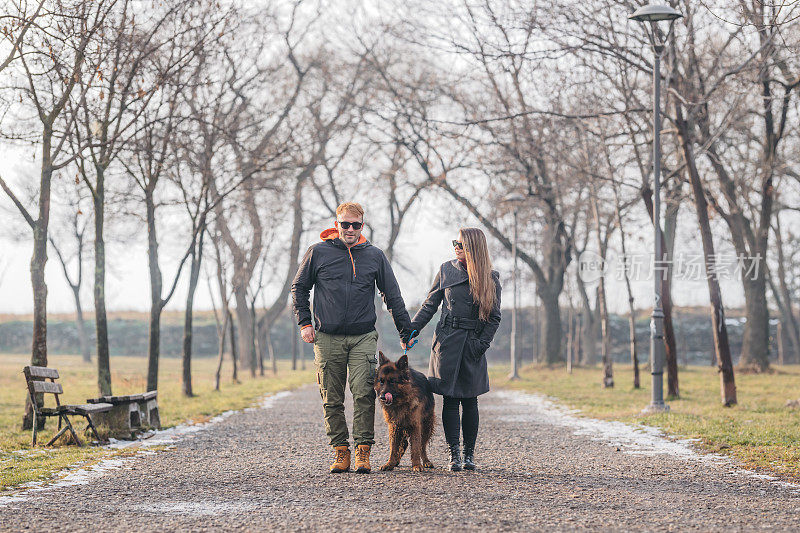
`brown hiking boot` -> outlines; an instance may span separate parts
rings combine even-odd
[[[371,473],[371,468],[369,458],[371,447],[370,445],[358,445],[356,449],[356,458],[355,465],[357,473]]]
[[[330,468],[330,473],[340,473],[350,471],[351,455],[348,445],[335,446],[336,455],[335,459]]]

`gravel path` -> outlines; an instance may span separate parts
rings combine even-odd
[[[306,387],[275,400],[272,408],[241,411],[203,430],[182,437],[173,449],[127,459],[88,484],[29,491],[22,500],[0,505],[0,530],[117,531],[174,530],[189,531],[212,530],[551,530],[600,529],[623,530],[800,530],[800,489],[744,475],[730,465],[681,454],[662,438],[665,453],[648,453],[658,438],[642,448],[623,425],[591,426],[532,396],[501,392],[480,397],[481,425],[477,455],[478,472],[450,473],[443,469],[446,459],[441,427],[433,437],[430,456],[438,468],[424,473],[410,472],[408,456],[394,472],[377,472],[388,456],[385,424],[379,412],[376,426],[378,443],[373,452],[373,474],[327,474],[332,455],[326,445],[319,394],[314,387]],[[620,434],[603,437],[603,431]]]

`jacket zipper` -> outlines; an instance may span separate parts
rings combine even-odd
[[[353,281],[356,275],[355,272],[355,265],[351,250],[348,246],[347,249],[350,258],[353,271],[353,278],[348,281],[346,289],[345,315],[345,321],[348,320],[349,314],[349,302],[351,298],[352,286]]]
[[[356,277],[356,272],[354,260],[352,253],[350,248],[348,246],[347,250],[350,257],[353,273],[353,279],[357,278]]]

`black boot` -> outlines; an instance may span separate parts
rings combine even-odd
[[[465,445],[464,449],[464,453],[463,470],[476,470],[476,465],[474,462],[474,445],[470,446]]]
[[[459,472],[463,470],[461,456],[460,447],[458,443],[449,445],[450,453],[449,471],[453,472]]]

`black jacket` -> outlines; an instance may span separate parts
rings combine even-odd
[[[426,300],[412,321],[412,329],[421,330],[431,319],[442,304],[442,312],[434,334],[428,372],[429,380],[435,393],[451,397],[472,398],[489,391],[489,382],[485,354],[499,326],[501,318],[500,304],[501,290],[498,272],[492,271],[496,289],[496,300],[487,322],[478,319],[478,307],[471,295],[466,269],[457,259],[442,264]],[[462,322],[459,326],[470,325],[469,329],[454,326],[453,317]]]
[[[328,334],[345,335],[358,335],[368,333],[375,329],[376,316],[374,302],[375,286],[381,293],[384,301],[392,316],[402,340],[406,340],[411,331],[409,315],[407,311],[391,266],[383,252],[369,243],[363,236],[360,241],[349,249],[338,237],[338,232],[334,229],[321,232],[322,241],[311,246],[304,255],[292,285],[293,310],[299,326],[312,325],[312,318],[309,303],[310,290],[314,287],[313,316],[315,329]]]

